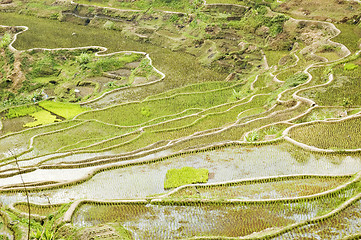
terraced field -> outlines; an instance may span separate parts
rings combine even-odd
[[[361,183],[360,97],[359,88],[361,70],[360,49],[360,4],[356,1],[334,1],[323,8],[324,0],[302,5],[302,9],[293,1],[256,0],[252,1],[225,0],[199,1],[96,1],[0,1],[0,117],[0,239],[272,239],[359,239],[361,235],[360,215]],[[176,187],[169,189],[164,183],[171,177]],[[194,179],[199,172],[203,183]]]

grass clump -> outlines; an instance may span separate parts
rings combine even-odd
[[[6,115],[4,116],[8,119],[12,119],[14,118],[26,116],[34,113],[40,110],[39,106],[31,105],[29,106],[22,106],[14,108],[12,108],[8,109]]]
[[[24,125],[24,127],[32,127],[44,125],[56,122],[57,120],[55,115],[53,115],[49,112],[45,110],[41,110],[41,111],[36,112],[30,115],[36,120],[33,122],[31,122]]]
[[[201,169],[196,169],[192,167],[184,167],[180,169],[171,169],[167,171],[166,175],[166,179],[164,185],[164,189],[176,188],[177,187],[188,184],[199,183],[206,183],[208,180],[208,173],[209,173],[208,169],[200,168]]]
[[[84,108],[77,104],[48,101],[43,101],[45,102],[40,102],[39,105],[43,108],[49,111],[66,119],[70,119],[83,112],[90,110],[89,108]]]

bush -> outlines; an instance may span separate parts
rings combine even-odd
[[[76,56],[76,60],[79,64],[83,64],[81,65],[89,63],[91,59],[91,55],[87,53],[84,53],[80,54],[77,58]]]
[[[115,28],[115,23],[111,21],[108,21],[103,25],[104,29],[109,30],[114,30]]]

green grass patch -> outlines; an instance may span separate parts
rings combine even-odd
[[[22,106],[8,109],[6,115],[5,113],[5,117],[9,119],[25,116],[32,114],[40,110],[40,109],[38,106],[34,105],[28,105],[26,106]]]
[[[336,27],[342,31],[339,35],[332,39],[333,41],[342,43],[343,44],[352,52],[359,50],[360,41],[361,35],[361,29],[358,25],[346,24],[335,24]]]
[[[284,83],[288,86],[286,87],[295,87],[307,81],[308,77],[309,76],[305,73],[301,72],[302,73],[297,73],[287,78],[286,82]]]
[[[354,69],[358,68],[358,65],[351,63],[346,63],[344,66],[344,70],[349,71],[356,70]]]
[[[39,106],[49,111],[66,119],[70,119],[83,112],[90,110],[90,108],[86,108],[82,107],[78,104],[66,103],[50,101],[44,101],[39,103]]]
[[[361,148],[360,136],[361,130],[361,118],[355,118],[344,121],[336,122],[321,122],[310,124],[304,125],[291,129],[290,134],[291,138],[302,143],[313,146],[323,149],[332,149],[336,150],[349,149],[354,149]]]
[[[164,184],[164,188],[166,189],[175,188],[183,185],[195,183],[206,183],[208,180],[208,173],[209,173],[208,169],[200,168],[201,169],[196,169],[192,167],[184,167],[180,169],[171,169],[167,171],[166,175],[166,179]]]
[[[55,115],[53,115],[49,112],[45,110],[41,110],[41,111],[36,112],[32,114],[29,114],[36,120],[33,122],[31,122],[24,125],[24,127],[33,127],[37,126],[44,125],[56,122],[57,120]],[[58,121],[60,121],[59,119]]]

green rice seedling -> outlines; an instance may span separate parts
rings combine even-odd
[[[11,42],[11,35],[9,33],[5,33],[2,38],[0,42],[0,48],[6,48]]]
[[[9,119],[25,116],[32,114],[42,109],[35,105],[28,105],[26,106],[22,106],[13,108],[9,108],[6,112],[5,117]]]
[[[1,158],[9,157],[6,154],[10,148],[11,150],[15,144],[16,145],[18,151],[15,152],[15,154],[19,154],[21,152],[27,151],[29,147],[30,141],[31,138],[36,135],[48,132],[56,131],[61,129],[66,128],[79,124],[79,121],[64,121],[66,122],[57,123],[39,127],[33,128],[16,133],[7,135],[0,138],[0,150],[2,154],[0,154]]]
[[[150,100],[119,105],[98,111],[92,111],[82,114],[77,117],[79,119],[97,119],[104,122],[125,126],[138,125],[155,118],[180,113],[191,108],[208,108],[227,102],[228,97],[233,90],[228,88],[220,90],[209,92],[189,94],[181,94],[162,99]],[[112,112],[112,117],[110,117],[109,112]],[[241,89],[241,86],[237,87]],[[166,108],[162,106],[167,106]]]
[[[304,125],[291,129],[290,133],[291,137],[297,141],[313,146],[324,149],[350,149],[361,148],[358,139],[359,131],[360,133],[359,124],[360,118],[353,118],[344,121],[334,122],[323,122]]]
[[[50,112],[60,116],[66,119],[71,119],[77,115],[83,112],[90,110],[89,108],[84,108],[77,104],[48,101],[44,101],[39,103],[39,107],[40,106]]]
[[[55,115],[53,115],[49,112],[45,110],[43,110],[30,114],[35,120],[34,122],[31,122],[24,125],[24,127],[34,127],[42,125],[50,124],[60,120],[57,119]]]
[[[254,131],[248,134],[247,135],[245,138],[247,142],[254,142],[258,140],[259,140],[260,136],[258,132],[259,131]]]
[[[184,167],[180,169],[172,169],[168,170],[166,176],[164,184],[164,189],[168,189],[177,187],[188,184],[197,183],[204,183],[208,181],[208,176],[209,172],[208,169],[200,168],[201,169],[196,169],[192,167]]]
[[[40,153],[50,153],[59,149],[66,146],[76,143],[82,140],[87,140],[102,137],[113,137],[122,134],[122,128],[115,126],[107,125],[99,122],[93,121],[88,121],[68,129],[50,134],[38,136],[34,139],[34,144],[33,142],[34,149]],[[52,143],[51,145],[47,144],[51,141]]]

